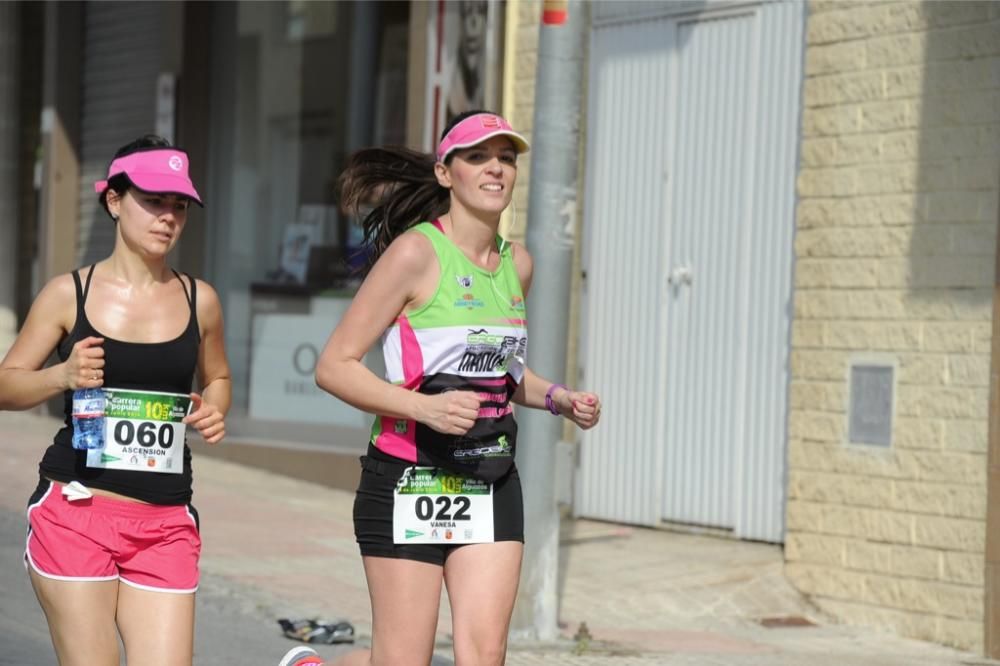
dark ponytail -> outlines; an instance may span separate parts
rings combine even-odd
[[[450,205],[450,191],[438,183],[434,170],[436,156],[402,147],[388,147],[362,149],[352,154],[338,180],[340,208],[355,216],[371,207],[362,220],[361,225],[364,231],[364,251],[368,262],[363,270],[367,272],[395,239],[409,228],[423,221],[431,221],[448,212]],[[447,124],[441,135],[442,140],[456,124],[473,115],[490,112],[482,110],[471,110],[458,115]],[[451,154],[445,162],[451,162]]]
[[[447,212],[450,206],[449,191],[438,183],[434,171],[435,159],[430,155],[402,147],[360,149],[351,155],[344,170],[339,178],[340,204],[345,211],[357,215],[369,206],[373,207],[363,218],[361,224],[364,231],[364,242],[367,264],[364,270],[370,269],[395,238],[419,222],[434,219]]]

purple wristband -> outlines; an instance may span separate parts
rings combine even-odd
[[[545,396],[545,406],[553,415],[561,415],[557,407],[552,400],[552,395],[556,389],[561,388],[568,391],[566,385],[559,383],[554,383],[548,389]]]

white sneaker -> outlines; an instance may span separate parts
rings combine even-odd
[[[323,666],[324,662],[318,653],[311,648],[301,646],[293,648],[286,653],[277,666]]]

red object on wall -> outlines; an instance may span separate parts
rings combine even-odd
[[[568,17],[568,0],[544,0],[543,6],[542,21],[544,25],[561,25],[565,23]]]

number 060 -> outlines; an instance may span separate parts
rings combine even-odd
[[[173,445],[174,431],[170,424],[164,423],[158,425],[151,422],[140,422],[137,428],[131,421],[122,420],[116,423],[114,430],[114,437],[118,444],[125,446],[136,442],[143,447],[151,447],[158,443],[162,448],[167,449]]]

